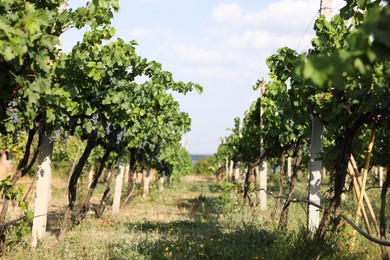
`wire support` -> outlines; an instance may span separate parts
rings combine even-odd
[[[349,224],[360,234],[367,239],[375,243],[380,245],[389,246],[390,248],[390,241],[384,240],[379,239],[372,236],[367,233],[358,226],[350,219],[341,213],[340,216],[342,218]],[[291,199],[290,203],[291,202],[296,203],[306,203],[316,207],[322,210],[324,209],[324,207],[312,201],[305,199]],[[283,195],[276,195],[272,193],[274,192],[268,192],[267,190],[263,189],[256,189],[256,191],[263,191],[274,198],[278,198],[287,199],[287,197]]]

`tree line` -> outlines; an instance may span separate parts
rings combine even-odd
[[[359,222],[364,210],[363,202],[368,206],[369,202],[364,197],[368,171],[374,166],[389,169],[389,140],[390,61],[390,32],[386,29],[390,19],[390,11],[388,1],[357,1],[347,0],[345,6],[329,22],[321,15],[314,24],[316,35],[312,40],[312,46],[308,52],[300,54],[288,47],[279,48],[276,53],[267,59],[269,70],[269,80],[259,80],[254,88],[265,87],[264,93],[252,105],[246,113],[244,119],[236,118],[231,134],[225,138],[219,147],[216,158],[222,174],[230,160],[246,169],[244,179],[248,181],[250,175],[258,177],[254,170],[262,161],[267,160],[270,165],[280,164],[281,175],[279,195],[284,194],[283,181],[288,181],[288,189],[284,205],[277,210],[279,218],[279,229],[287,228],[289,207],[296,184],[298,171],[308,168],[309,160],[320,160],[330,178],[330,190],[326,195],[329,201],[325,206],[316,235],[323,237],[328,230],[340,221],[340,208],[342,204],[342,196],[346,189],[347,179],[356,184],[357,196],[359,201],[355,221]],[[379,239],[386,240],[386,196],[390,178],[388,173],[382,187],[379,220],[376,228]],[[318,154],[310,155],[310,149],[313,118],[317,118],[323,124],[322,149]],[[286,158],[292,158],[292,172],[290,178],[283,177]],[[263,140],[263,150],[260,155],[259,138]],[[249,184],[243,188],[244,197],[248,190]],[[382,246],[383,256],[388,255]],[[264,112],[260,118],[260,106]]]
[[[161,63],[140,57],[136,52],[137,41],[126,42],[119,38],[114,38],[115,28],[111,26],[112,19],[120,7],[118,0],[93,0],[80,7],[74,9],[67,7],[65,0],[55,1],[11,1],[7,0],[0,3],[0,68],[2,72],[0,76],[0,116],[1,120],[0,129],[1,149],[11,152],[13,147],[18,146],[22,151],[14,174],[1,181],[1,186],[4,202],[0,216],[0,223],[6,222],[9,203],[16,200],[27,213],[28,207],[21,199],[18,183],[19,178],[29,173],[36,162],[38,175],[51,176],[51,163],[54,143],[59,142],[65,145],[72,137],[82,143],[82,150],[69,179],[68,192],[68,204],[64,219],[63,230],[68,229],[72,219],[79,222],[90,208],[90,200],[98,181],[104,169],[117,163],[130,165],[130,174],[151,167],[164,174],[181,174],[185,167],[191,167],[191,160],[187,151],[181,148],[180,141],[183,134],[190,130],[191,119],[187,113],[180,111],[179,103],[173,97],[172,92],[185,94],[194,90],[203,91],[198,84],[175,81],[171,72],[163,70]],[[74,212],[77,194],[77,184],[84,171],[85,165],[98,163],[88,194],[79,212]],[[62,52],[61,45],[62,33],[72,28],[86,30],[81,40],[67,53]],[[46,196],[50,183],[36,189],[37,195]],[[1,228],[2,240],[5,241],[5,228]]]

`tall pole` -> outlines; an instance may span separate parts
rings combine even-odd
[[[42,143],[39,148],[38,159],[38,164],[36,178],[36,187],[34,207],[34,215],[32,229],[32,241],[31,243],[32,247],[37,247],[38,242],[45,239],[47,222],[47,214],[49,205],[49,201],[51,197],[51,190],[52,170],[51,166],[52,160],[53,145],[54,141],[50,137],[51,132],[49,131],[43,133]],[[66,3],[60,6],[59,13],[66,9]],[[60,37],[60,43],[62,46],[62,34]]]
[[[125,170],[125,167],[123,159],[122,159],[120,160],[119,161],[118,172],[116,176],[115,182],[115,186],[113,202],[112,209],[112,213],[115,214],[119,213],[121,196],[122,192],[123,179]]]
[[[309,169],[310,171],[309,182],[308,195],[308,199],[313,202],[320,204],[321,182],[321,177],[322,161],[317,159],[318,154],[322,149],[322,145],[323,125],[319,119],[313,116],[312,123],[311,148]],[[320,214],[319,209],[309,204],[308,206],[307,219],[308,229],[312,235],[317,231],[320,221]],[[332,7],[332,0],[321,0],[320,9],[320,15],[324,15],[327,20],[329,20],[331,15]]]
[[[38,160],[38,167],[36,177],[36,191],[34,207],[34,216],[32,230],[32,246],[36,247],[39,240],[43,240],[45,239],[47,220],[47,215],[51,190],[50,188],[51,184],[51,160],[53,147],[53,143],[47,135],[44,132],[42,140],[42,143],[39,149]]]
[[[228,182],[229,182],[229,164],[228,157],[224,158],[226,159],[225,166],[225,181]]]
[[[288,178],[291,178],[292,174],[292,159],[290,155],[287,160],[287,174]]]
[[[383,184],[383,168],[381,165],[378,170],[379,186],[380,187],[382,188]]]
[[[265,159],[264,159],[260,161],[259,180],[259,185],[260,191],[259,189],[260,206],[260,210],[262,211],[266,211],[267,209],[267,192],[266,194],[267,186],[267,163]],[[260,158],[261,158],[264,152],[264,142],[262,136],[260,138]],[[262,120],[263,111],[264,113],[261,103],[260,105],[260,129],[264,128],[263,127]],[[263,82],[260,87],[260,98],[265,92],[265,83]]]

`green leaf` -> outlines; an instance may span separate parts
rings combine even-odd
[[[86,133],[91,133],[93,129],[93,126],[91,121],[88,121],[84,123],[83,128],[88,132]]]
[[[10,123],[11,122],[5,122],[4,124],[7,132],[11,133],[15,131],[16,130],[15,125]]]
[[[130,43],[130,45],[138,45],[138,42],[135,40],[131,40]]]
[[[55,111],[51,109],[47,109],[46,112],[46,120],[48,123],[53,122],[57,121],[56,120]]]
[[[326,72],[322,70],[319,69],[320,63],[314,58],[310,60],[305,64],[303,72],[303,76],[307,79],[309,79],[313,81],[314,83],[315,84],[319,86],[323,86],[326,82],[328,78]]]

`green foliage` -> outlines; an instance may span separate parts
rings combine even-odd
[[[200,159],[196,161],[194,168],[194,173],[198,175],[211,175],[215,173],[215,157],[213,156],[206,156],[208,157],[200,158]]]
[[[239,161],[245,164],[249,164],[255,161],[260,153],[260,145],[259,147],[260,133],[259,129],[260,123],[260,100],[259,99],[250,106],[249,110],[245,112],[245,116],[243,120],[240,135],[239,147],[238,151],[239,155]]]
[[[60,138],[59,142],[55,142],[54,145],[52,157],[52,165],[54,173],[62,174],[62,176],[68,178],[69,172],[73,163],[77,163],[77,161],[80,157],[82,153],[85,148],[85,144],[79,140],[74,136],[67,138]],[[77,152],[79,150],[78,158],[76,158]]]
[[[156,168],[159,174],[163,176],[166,175],[171,176],[172,180],[176,180],[183,176],[188,174],[192,172],[193,170],[191,157],[188,151],[182,147],[177,142],[176,145],[172,145],[168,147],[160,153],[159,157],[156,164]]]
[[[352,153],[358,162],[359,166],[363,165],[365,155],[370,134],[375,130],[376,136],[372,164],[388,166],[389,146],[390,90],[389,86],[390,80],[389,74],[390,32],[387,28],[390,20],[390,8],[387,1],[374,0],[366,1],[357,1],[347,0],[345,7],[328,22],[322,15],[315,23],[316,36],[312,41],[313,48],[306,53],[300,54],[287,47],[279,48],[276,53],[267,59],[267,64],[270,70],[270,82],[258,81],[254,89],[264,86],[265,90],[258,102],[264,112],[258,122],[253,116],[249,121],[263,127],[252,133],[260,133],[260,136],[253,135],[245,141],[245,134],[247,127],[244,118],[243,131],[241,129],[239,119],[235,119],[235,127],[230,135],[219,148],[217,155],[218,161],[221,165],[225,158],[236,161],[251,161],[239,155],[250,155],[261,137],[267,158],[273,165],[282,154],[294,157],[303,157],[303,162],[309,162],[308,154],[312,119],[317,118],[324,124],[323,148],[319,156],[324,166],[332,172],[330,193],[325,193],[333,195],[332,203],[338,204],[344,185],[349,157]],[[309,248],[315,247],[307,241],[303,241]],[[259,111],[258,107],[252,111]]]
[[[13,186],[12,183],[12,177],[8,175],[5,179],[0,181],[0,193],[2,190],[2,198],[5,199],[10,200],[14,200],[20,208],[24,211],[28,210],[28,203],[23,201],[23,188],[21,185]]]
[[[24,214],[21,220],[14,226],[7,226],[4,228],[2,228],[2,232],[7,233],[8,239],[7,237],[6,243],[7,247],[13,247],[23,241],[24,237],[30,232],[30,224],[29,224],[33,217],[33,213],[29,209],[28,202],[23,201],[23,194],[24,190],[22,185],[12,186],[12,178],[13,177],[9,176],[0,182],[0,190],[2,199],[12,200],[20,209]]]
[[[320,155],[325,166],[329,169],[336,167],[340,164],[343,157],[343,152],[347,150],[345,141],[348,136],[353,138],[351,146],[356,158],[362,157],[367,146],[368,133],[369,129],[376,128],[381,134],[379,149],[382,157],[378,159],[379,153],[375,153],[374,163],[382,163],[386,156],[383,152],[388,151],[387,146],[382,147],[388,135],[382,135],[388,128],[389,82],[388,72],[389,62],[387,55],[379,55],[380,51],[375,46],[380,45],[382,51],[388,48],[385,38],[390,35],[382,30],[383,23],[389,16],[389,5],[381,5],[379,1],[365,1],[365,5],[351,0],[331,21],[326,21],[325,17],[320,17],[315,24],[316,36],[313,40],[313,49],[307,54],[299,55],[294,51],[286,47],[279,49],[276,54],[267,59],[267,64],[270,69],[270,81],[266,86],[266,90],[261,100],[264,111],[262,118],[264,127],[261,133],[266,151],[270,151],[269,157],[278,157],[283,151],[291,156],[305,155],[309,143],[312,117],[318,117],[325,125],[323,141],[324,147]]]
[[[310,85],[307,96],[304,100],[312,106],[312,113],[319,117],[321,121],[325,123],[327,140],[322,156],[328,165],[337,164],[337,156],[340,152],[342,140],[348,135],[355,137],[352,144],[352,148],[356,158],[362,157],[367,146],[368,131],[374,128],[381,134],[388,130],[389,106],[389,78],[388,74],[389,62],[389,56],[384,54],[383,50],[389,50],[389,46],[385,40],[390,34],[383,31],[383,22],[389,19],[389,6],[381,4],[381,1],[367,1],[363,3],[350,1],[348,5],[341,10],[340,14],[335,16],[330,23],[320,18],[316,23],[317,37],[313,40],[314,50],[306,56],[302,56],[296,60],[296,73],[304,78]],[[382,145],[388,136],[382,134],[374,150],[389,151]],[[382,164],[388,155],[375,153],[374,163]]]
[[[64,171],[76,160],[75,155],[78,147],[89,152],[93,151],[89,163],[103,162],[102,157],[111,165],[120,158],[125,158],[134,150],[138,152],[137,162],[140,167],[155,166],[160,163],[159,156],[163,157],[164,169],[168,169],[167,174],[177,177],[189,172],[191,168],[191,160],[187,152],[183,151],[178,145],[182,135],[190,129],[191,121],[188,114],[180,111],[180,106],[173,96],[173,92],[185,94],[192,90],[203,91],[198,84],[175,81],[171,73],[162,69],[162,65],[155,61],[149,61],[136,54],[137,41],[125,42],[119,38],[112,40],[116,30],[110,25],[114,12],[119,10],[119,0],[93,0],[76,9],[65,8],[66,1],[7,1],[0,2],[0,90],[0,120],[5,123],[0,125],[0,137],[7,147],[14,147],[20,140],[26,160],[21,160],[17,168],[24,169],[28,164],[29,152],[37,145],[27,146],[20,136],[27,132],[39,135],[40,140],[45,134],[53,142],[60,140],[60,144],[54,146],[53,161],[57,168]],[[66,54],[61,52],[60,37],[63,32],[72,28],[87,28],[81,40]],[[20,201],[20,192],[18,186],[10,187],[4,188],[6,199]],[[70,183],[76,185],[82,169],[87,160],[81,160]],[[140,84],[136,83],[137,77],[145,77],[146,81]],[[76,187],[74,193],[70,193],[71,200],[76,200]]]

